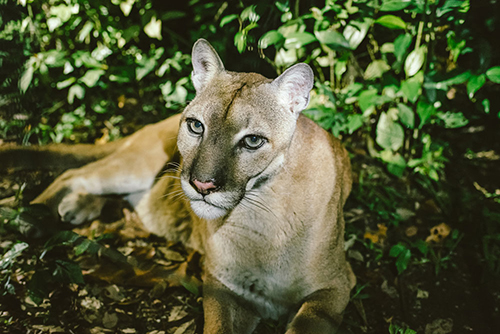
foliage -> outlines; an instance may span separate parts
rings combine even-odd
[[[336,135],[364,132],[371,155],[383,161],[393,175],[402,176],[406,168],[437,181],[443,176],[445,159],[442,145],[432,139],[432,129],[437,128],[453,129],[465,126],[470,120],[446,95],[457,85],[466,85],[469,99],[483,106],[482,112],[490,113],[490,99],[477,93],[483,88],[498,82],[498,66],[491,66],[491,59],[466,67],[459,67],[458,60],[465,54],[483,51],[472,47],[473,41],[465,19],[470,9],[469,1],[408,1],[404,0],[364,1],[330,1],[319,7],[312,7],[304,14],[290,2],[276,1],[274,8],[262,4],[245,7],[239,15],[231,14],[221,18],[221,26],[238,19],[239,30],[235,37],[235,44],[240,52],[256,45],[260,53],[279,73],[297,61],[307,62],[316,69],[317,83],[307,114]],[[262,21],[258,5],[278,13],[276,22],[266,21],[262,29],[256,29]],[[257,30],[262,33],[257,43],[251,34]],[[443,54],[449,54],[447,64],[443,64]],[[374,134],[371,129],[376,124]]]

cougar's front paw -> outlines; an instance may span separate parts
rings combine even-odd
[[[100,216],[101,212],[106,200],[105,198],[82,192],[74,192],[65,196],[60,203],[58,207],[58,212],[63,222],[68,222],[74,225],[78,225],[88,221],[90,221]]]

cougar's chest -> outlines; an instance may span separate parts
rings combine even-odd
[[[207,245],[207,270],[228,288],[254,306],[258,313],[264,318],[276,319],[287,313],[291,306],[300,301],[307,293],[304,288],[306,284],[301,266],[304,251],[297,239],[300,235],[299,231],[295,230],[290,222],[274,217],[260,217],[240,215],[230,219],[209,238]]]

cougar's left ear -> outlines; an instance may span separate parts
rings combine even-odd
[[[293,66],[288,69],[271,83],[277,87],[277,90],[279,102],[287,106],[292,113],[298,118],[299,113],[307,107],[310,95],[310,91],[313,87],[314,83],[314,74],[310,66],[304,63],[300,63]]]
[[[213,77],[224,70],[224,66],[220,58],[214,48],[210,44],[209,42],[204,39],[199,39],[194,44],[192,52],[192,61],[193,69],[191,77],[194,86],[197,92],[200,92]]]

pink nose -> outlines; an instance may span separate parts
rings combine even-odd
[[[216,187],[212,181],[204,182],[199,181],[195,179],[192,182],[198,192],[204,195],[205,195],[212,191],[216,189]]]

